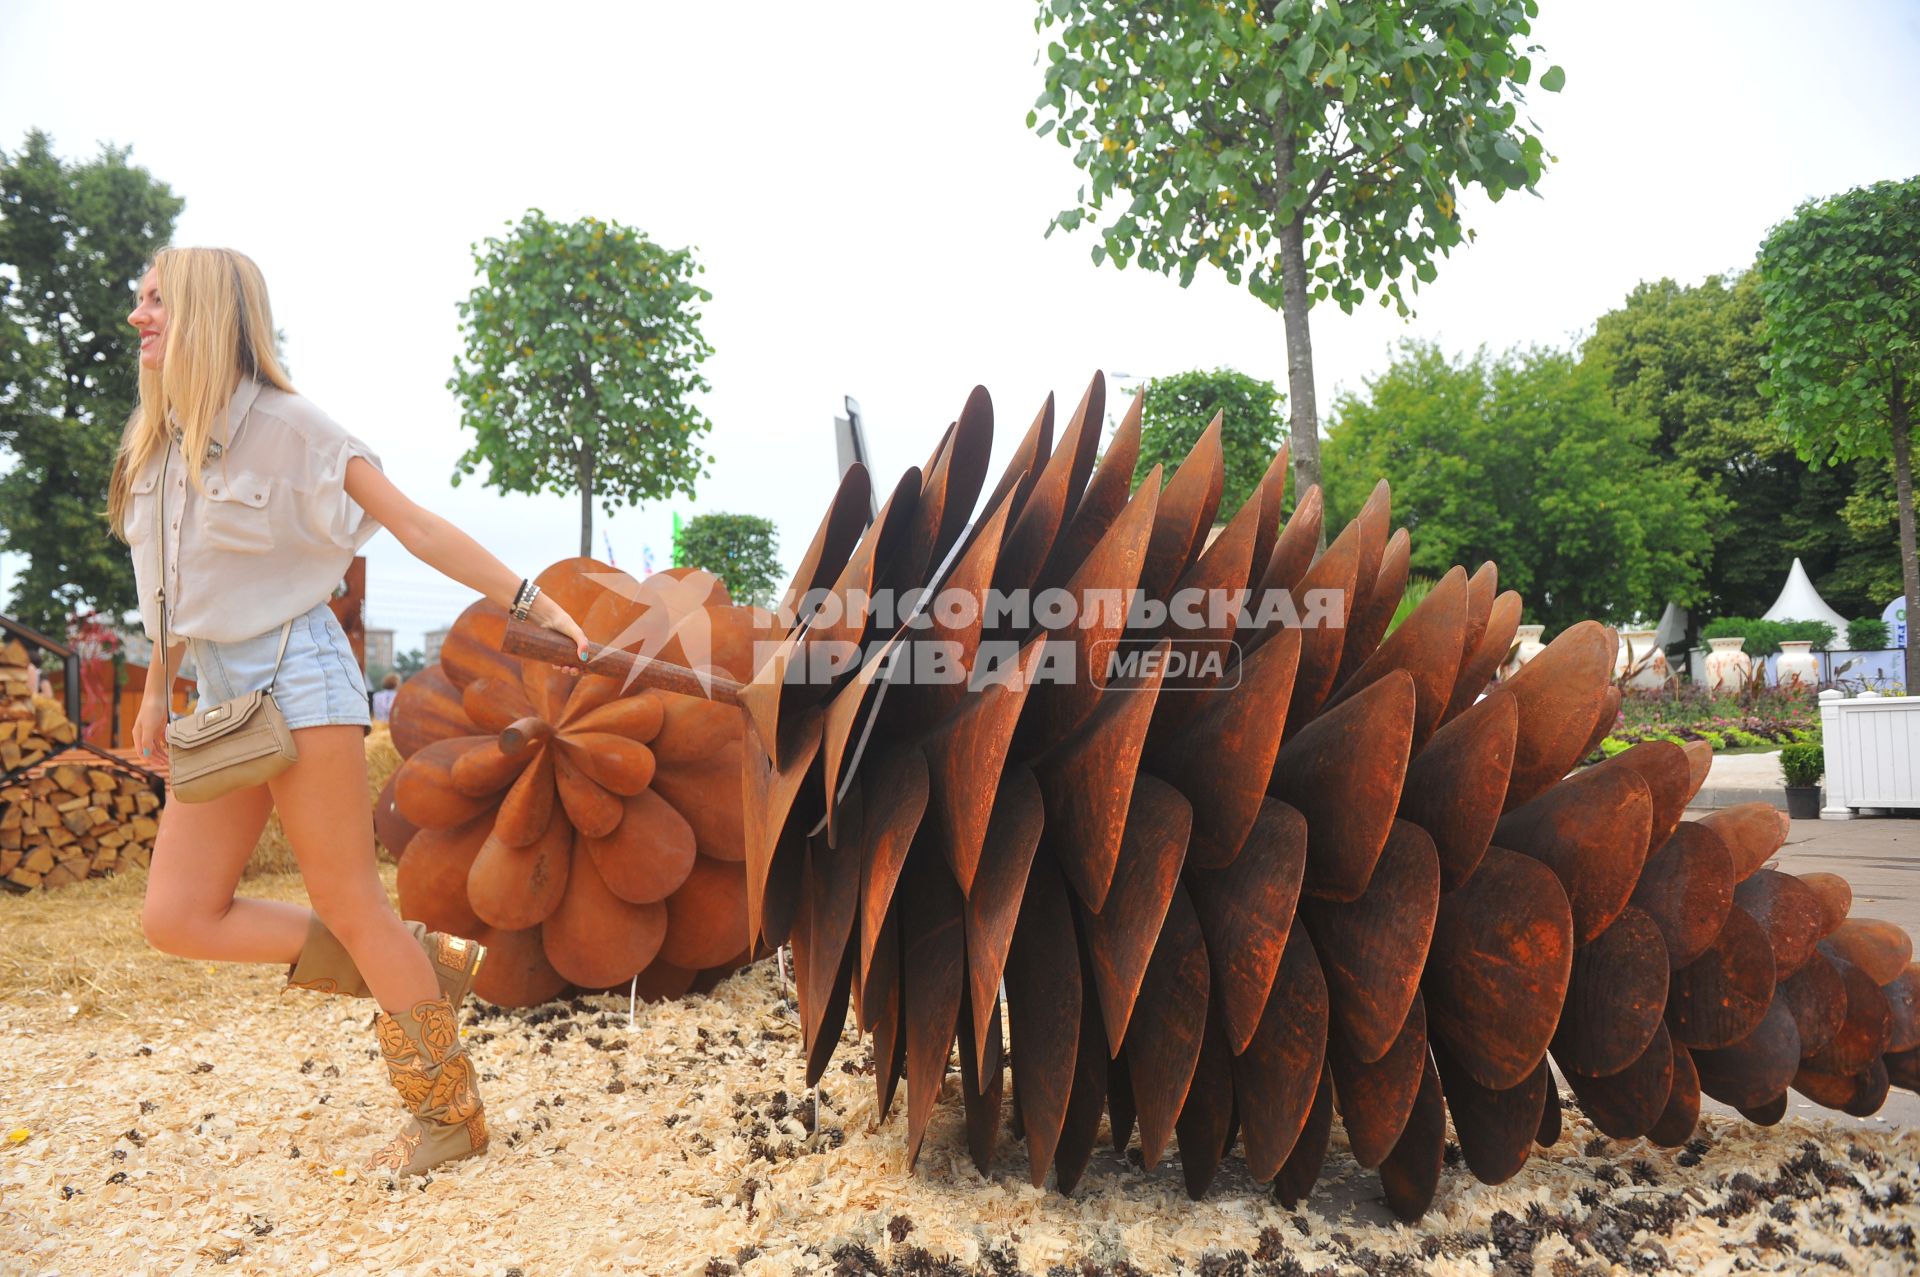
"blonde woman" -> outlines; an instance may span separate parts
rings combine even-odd
[[[109,488],[110,524],[131,548],[143,622],[156,647],[133,737],[143,755],[166,755],[167,690],[186,650],[191,649],[203,704],[214,704],[271,685],[297,746],[298,760],[270,781],[199,803],[169,801],[162,810],[142,914],[144,935],[160,951],[191,958],[288,964],[288,986],[374,997],[378,1046],[409,1115],[401,1132],[365,1162],[365,1170],[415,1174],[486,1148],[485,1114],[455,1021],[481,956],[479,946],[399,920],[378,877],[362,740],[369,718],[365,684],[327,600],[358,549],[384,525],[419,559],[491,600],[524,607],[530,587],[465,533],[409,500],[384,476],[375,452],[296,392],[277,361],[266,286],[252,260],[226,249],[177,248],[160,251],[145,274],[129,321],[139,333],[140,403],[126,427]],[[235,897],[235,886],[271,811],[279,811],[313,907]],[[535,596],[528,617],[586,647],[579,625],[550,599]],[[162,651],[159,609],[163,585],[168,645]]]

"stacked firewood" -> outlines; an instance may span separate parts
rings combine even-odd
[[[15,638],[0,646],[0,775],[28,767],[75,742],[78,733],[55,699],[31,695],[30,657],[24,644]]]
[[[0,886],[17,891],[56,887],[131,865],[146,865],[150,859],[161,801],[150,782],[125,769],[91,764],[84,752],[62,753],[78,739],[78,731],[55,699],[31,695],[26,647],[16,639],[0,646],[0,778]]]

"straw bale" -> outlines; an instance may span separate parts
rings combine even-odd
[[[805,1089],[794,1006],[767,963],[747,970],[704,997],[640,1008],[630,1026],[626,999],[601,994],[516,1011],[471,1005],[463,1032],[480,1070],[494,1144],[485,1156],[400,1185],[355,1168],[399,1124],[399,1107],[381,1079],[370,1028],[371,1003],[284,991],[278,967],[198,963],[139,952],[135,873],[43,897],[0,900],[0,925],[11,937],[26,919],[39,959],[18,961],[0,986],[0,1272],[384,1272],[735,1274],[868,1273],[1397,1273],[1848,1272],[1891,1275],[1915,1270],[1920,1134],[1851,1120],[1789,1120],[1770,1130],[1711,1116],[1684,1154],[1604,1139],[1572,1111],[1565,1136],[1505,1185],[1486,1187],[1451,1167],[1431,1213],[1415,1228],[1394,1223],[1336,1131],[1327,1177],[1301,1209],[1284,1210],[1232,1159],[1204,1201],[1188,1201],[1175,1163],[1148,1172],[1102,1146],[1074,1198],[1028,1185],[1022,1145],[1005,1134],[990,1177],[968,1161],[954,1072],[915,1172],[904,1167],[904,1102],[876,1133],[866,1045],[849,1039],[818,1093]],[[298,899],[298,879],[263,875],[248,892]],[[97,938],[54,945],[39,914]]]

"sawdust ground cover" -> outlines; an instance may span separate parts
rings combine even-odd
[[[1393,1223],[1337,1130],[1324,1181],[1306,1204],[1286,1210],[1230,1160],[1205,1201],[1188,1201],[1175,1164],[1148,1170],[1103,1146],[1073,1199],[1028,1185],[1023,1147],[1007,1132],[989,1178],[968,1162],[953,1074],[916,1171],[904,1166],[904,1102],[874,1131],[870,1052],[849,1037],[817,1092],[804,1088],[794,1007],[769,965],[729,979],[709,997],[628,1011],[625,999],[598,995],[515,1012],[470,1005],[465,1039],[481,1069],[494,1143],[485,1156],[401,1185],[355,1168],[401,1121],[375,1058],[368,1003],[283,991],[281,968],[188,961],[151,953],[138,932],[141,872],[0,903],[0,1273],[339,1273],[958,1274],[1286,1274],[1744,1272],[1912,1273],[1919,1265],[1920,1133],[1791,1118],[1771,1131],[1709,1117],[1685,1151],[1603,1139],[1571,1109],[1565,1136],[1504,1186],[1476,1185],[1453,1153],[1432,1212],[1416,1227]],[[302,900],[298,877],[263,873],[244,883],[246,894]]]

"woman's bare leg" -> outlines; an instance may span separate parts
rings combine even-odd
[[[305,942],[308,910],[282,902],[236,899],[233,892],[274,804],[266,785],[255,785],[200,804],[171,800],[161,810],[141,918],[145,938],[157,950],[183,957],[244,962],[292,962]]]
[[[294,730],[299,760],[267,783],[298,862],[314,911],[348,951],[382,1009],[394,1015],[441,993],[428,957],[392,908],[378,873],[362,729],[354,725],[325,725]],[[292,961],[306,935],[305,911],[298,911],[299,933],[284,960]]]

